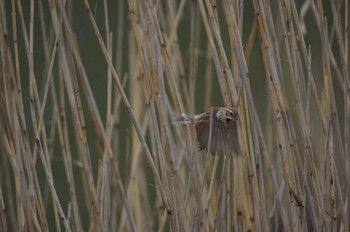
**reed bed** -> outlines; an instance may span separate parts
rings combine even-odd
[[[2,1],[0,3],[0,77],[0,231],[350,231],[350,94],[348,33],[349,7],[347,0],[334,1],[308,0],[303,1],[183,0],[57,1]],[[211,154],[198,149],[195,126],[174,124],[174,116],[185,113],[191,116],[209,110],[213,106],[235,107],[239,113],[239,141],[242,152],[238,155]]]

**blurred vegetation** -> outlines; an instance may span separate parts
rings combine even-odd
[[[350,231],[350,96],[348,31],[349,17],[349,1],[293,0],[274,1],[214,0],[164,0],[34,1],[0,1],[0,231],[251,231]],[[194,125],[181,126],[173,123],[174,116],[185,113],[191,116],[209,110],[213,106],[227,106],[236,108],[240,113],[239,130],[242,155],[214,154],[198,150]]]

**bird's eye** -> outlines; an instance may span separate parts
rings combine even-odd
[[[231,126],[233,124],[233,120],[229,117],[227,117],[226,119],[225,117],[225,122],[226,126]]]

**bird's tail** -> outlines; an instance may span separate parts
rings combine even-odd
[[[194,122],[194,121],[193,117],[191,117],[187,115],[182,113],[183,114],[173,113],[172,118],[171,117],[172,124],[189,124]]]

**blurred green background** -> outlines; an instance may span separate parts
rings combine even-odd
[[[72,9],[71,14],[72,27],[78,43],[83,61],[101,117],[104,123],[106,119],[107,79],[107,66],[104,58],[93,31],[82,1],[67,1],[68,9]],[[113,34],[113,59],[116,70],[120,78],[129,77],[125,89],[128,97],[133,98],[133,89],[129,84],[135,68],[130,65],[129,54],[134,53],[136,48],[134,36],[129,17],[127,1],[123,0],[108,1],[110,30]],[[264,128],[270,126],[266,117],[266,108],[268,107],[266,77],[260,49],[259,38],[257,37],[254,44],[254,48],[248,61],[249,73],[249,79],[258,114]],[[306,15],[305,20],[307,31],[305,38],[306,44],[311,45],[312,57],[312,70],[318,87],[323,86],[322,59],[319,30],[310,9]],[[204,81],[206,69],[207,36],[202,24],[200,23],[197,52],[198,58],[198,68],[196,78],[196,92],[195,113],[201,113],[207,109],[203,101],[206,95]],[[191,11],[195,9],[195,17],[201,20],[195,1],[187,1],[177,31],[180,47],[184,62],[184,78],[188,81],[189,68],[190,26]],[[39,90],[43,93],[47,72],[48,63],[43,48],[43,40],[39,16],[36,12],[34,20],[34,61],[35,75]],[[29,102],[29,85],[28,62],[19,17],[17,17],[21,76],[23,96],[23,100],[25,104],[25,113],[30,137],[34,139],[33,130],[31,124]],[[125,109],[121,105],[120,110],[120,133],[126,135],[119,138],[119,160],[122,174],[130,166],[126,151],[130,150],[130,134],[133,129]],[[244,1],[243,34],[242,38],[243,44],[247,43],[250,31],[256,19],[251,1]],[[88,113],[86,115],[86,123],[91,154],[91,159],[95,179],[97,176],[98,162],[101,157],[96,148]],[[59,171],[54,171],[54,179],[62,205],[66,207],[69,199],[67,192],[65,175]],[[105,34],[103,1],[90,1],[91,7],[101,33],[105,40]],[[48,1],[39,1],[35,1],[35,11],[38,11],[39,2],[44,6],[46,29],[49,35],[50,44],[52,45],[54,36],[53,29],[50,25],[51,19]],[[216,73],[214,69],[212,78],[213,89],[211,102],[213,106],[222,106],[223,102],[219,88]],[[279,16],[277,0],[269,2],[275,6],[273,13],[277,26],[276,30],[277,40],[283,53],[284,36],[279,24]],[[230,45],[228,33],[223,16],[222,4],[218,4],[219,17],[221,24],[221,33],[225,49],[230,50]],[[5,1],[5,6],[10,46],[13,50],[13,38],[11,13],[12,1]],[[343,122],[343,97],[338,83],[335,78],[333,81],[340,118],[340,122]],[[329,5],[331,1],[323,1],[325,14],[327,18],[328,28],[332,28],[333,24],[331,10]],[[22,1],[23,12],[27,31],[29,27],[30,1]],[[64,170],[61,155],[54,152],[53,161],[53,170]],[[82,185],[80,179],[79,168],[74,168],[78,186],[77,191],[82,191]],[[283,73],[287,95],[290,91],[289,73]],[[122,44],[122,56],[119,60],[116,58],[118,42]],[[54,68],[54,80],[57,85],[59,84],[57,79],[59,70]],[[88,220],[88,214],[85,210],[81,210],[83,219]],[[50,124],[51,115],[47,114],[45,124]],[[334,48],[335,56],[339,63],[338,49]],[[299,10],[304,1],[296,1]],[[121,18],[119,14],[121,6],[125,14]],[[42,182],[45,183],[44,173],[41,168]],[[161,6],[166,5],[166,1],[156,2]],[[119,27],[119,20],[123,20],[122,31]],[[80,204],[84,205],[85,198],[79,198]],[[83,97],[83,109],[86,109],[86,101]],[[283,60],[282,66],[286,65],[289,60]],[[124,182],[127,182],[127,175],[122,177]],[[77,158],[76,153],[72,152],[73,158]],[[71,111],[67,102],[67,112]],[[73,132],[69,140],[74,140]],[[228,57],[230,65],[232,57]],[[51,112],[49,104],[47,111]],[[77,150],[73,146],[72,151]],[[176,1],[177,6],[180,1]],[[49,218],[53,219],[52,214]]]

